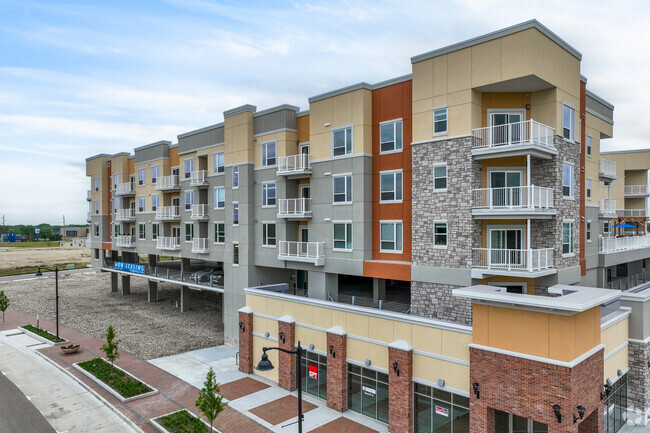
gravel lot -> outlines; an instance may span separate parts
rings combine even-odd
[[[56,265],[62,266],[72,263],[90,263],[90,250],[83,247],[62,247],[60,248],[46,248],[42,249],[22,248],[8,248],[4,250],[0,250],[0,270],[30,267],[45,266],[52,267]]]
[[[151,359],[202,348],[223,344],[222,297],[219,293],[191,291],[191,311],[182,314],[176,304],[180,304],[180,286],[167,283],[158,283],[158,303],[147,303],[147,279],[131,277],[131,295],[127,296],[110,292],[110,274],[91,272],[80,274],[59,276],[59,323],[104,341],[106,328],[112,324],[120,341],[120,348],[144,359]],[[0,282],[0,290],[4,290],[11,302],[10,309],[39,316],[50,321],[55,321],[55,285],[54,276],[35,279]]]

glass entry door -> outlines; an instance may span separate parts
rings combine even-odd
[[[522,179],[523,173],[520,171],[490,171],[490,188],[492,188],[492,205],[505,207],[518,206],[522,206],[522,191],[520,187],[522,186]]]
[[[524,263],[523,250],[524,246],[523,237],[523,229],[490,229],[489,241],[490,255],[490,266],[495,267],[510,267],[514,265],[521,265]]]
[[[511,111],[497,112],[499,111],[489,113],[489,126],[493,127],[488,130],[491,131],[490,141],[492,145],[503,145],[520,143],[525,137],[524,125],[525,116],[523,111]]]

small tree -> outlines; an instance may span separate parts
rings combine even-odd
[[[225,409],[226,403],[221,402],[223,397],[217,394],[220,390],[218,385],[215,380],[215,375],[212,366],[208,372],[204,383],[204,387],[199,391],[199,395],[195,403],[195,405],[200,411],[210,422],[211,432],[213,429],[213,423],[219,413]]]
[[[119,355],[118,348],[119,340],[115,340],[115,332],[113,327],[110,324],[107,329],[106,336],[106,343],[100,348],[105,352],[106,356],[113,366],[115,360],[119,358],[120,354]]]
[[[5,320],[5,312],[9,306],[9,300],[4,291],[0,291],[0,311],[2,311],[3,319],[3,324]]]

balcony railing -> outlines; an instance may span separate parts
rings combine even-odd
[[[278,259],[283,260],[309,262],[319,266],[324,266],[324,242],[307,242],[285,241],[279,241],[279,248]]]
[[[180,250],[180,238],[174,237],[158,237],[157,242],[157,248],[164,250]]]
[[[87,201],[91,201],[91,190],[87,190]]]
[[[118,235],[114,236],[115,243],[117,247],[135,247],[136,243],[135,236],[129,235]]]
[[[647,211],[644,209],[617,209],[616,212],[618,216],[625,217],[643,217],[647,216]]]
[[[306,154],[296,154],[298,155],[283,156],[278,158],[278,162],[277,175],[290,175],[307,173],[311,173],[310,159],[310,155]]]
[[[93,213],[89,212],[87,214],[87,221],[89,224],[92,220],[92,214]]]
[[[515,209],[519,208],[536,209],[552,209],[554,205],[553,189],[549,188],[534,186],[522,186],[518,187],[490,188],[477,189],[473,190],[473,195],[474,201],[473,208],[478,209]]]
[[[196,220],[204,220],[209,218],[208,211],[208,206],[205,204],[193,204],[191,210],[191,214],[190,218]]]
[[[121,183],[116,185],[115,190],[115,194],[119,196],[120,195],[131,195],[135,194],[134,185],[134,184],[130,182],[125,182],[127,183]]]
[[[115,213],[116,222],[117,221],[130,221],[135,220],[135,209],[129,208],[125,209],[117,209]]]
[[[553,268],[553,249],[549,248],[543,249],[502,249],[480,248],[473,248],[473,267],[477,268],[534,272]]]
[[[643,196],[648,195],[648,189],[647,185],[625,185],[624,188],[624,192],[625,196]]]
[[[279,199],[279,206],[278,217],[283,218],[311,218],[312,214],[311,207],[311,198],[295,198],[293,199]]]
[[[90,234],[88,234],[85,240],[85,247],[87,248],[91,248],[92,244],[92,239]]]
[[[209,239],[207,238],[193,238],[192,243],[192,250],[190,250],[194,253],[208,253],[209,251]]]
[[[156,211],[156,220],[175,220],[180,219],[180,206],[163,206],[158,208]]]
[[[179,176],[177,175],[171,175],[167,176],[159,177],[158,176],[155,188],[157,190],[173,190],[180,189]]]
[[[600,202],[600,213],[603,214],[616,214],[616,204],[615,200],[607,199],[601,199]]]
[[[501,149],[528,144],[540,146],[552,152],[556,152],[553,140],[554,128],[535,121],[531,119],[526,121],[486,127],[484,128],[473,129],[473,150],[494,149]]]
[[[207,170],[200,170],[199,171],[195,171],[191,172],[190,177],[190,186],[207,186],[208,184]]]
[[[616,162],[615,162],[600,158],[600,171],[599,173],[600,177],[612,178],[616,178]]]
[[[607,237],[599,236],[599,252],[604,254],[650,247],[650,235],[646,235],[644,236],[635,236],[613,237]]]

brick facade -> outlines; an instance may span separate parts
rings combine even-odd
[[[347,339],[345,331],[338,326],[327,331],[327,406],[332,409],[342,412],[347,411],[348,407],[347,382]]]
[[[394,433],[412,432],[414,427],[413,418],[413,412],[414,408],[413,399],[413,385],[412,381],[413,373],[413,348],[408,346],[405,342],[394,342],[396,343],[403,343],[402,347],[390,345],[388,348],[389,362],[389,432]],[[397,373],[392,367],[394,363],[397,363]]]
[[[253,313],[251,309],[246,306],[239,311],[239,370],[244,373],[249,374],[253,373],[254,358],[253,347]]]
[[[279,363],[278,367],[279,387],[291,391],[296,390],[296,355],[286,353],[279,351],[278,358]],[[283,349],[292,351],[296,349],[295,344],[295,321],[289,316],[283,316],[278,321],[278,346]]]

